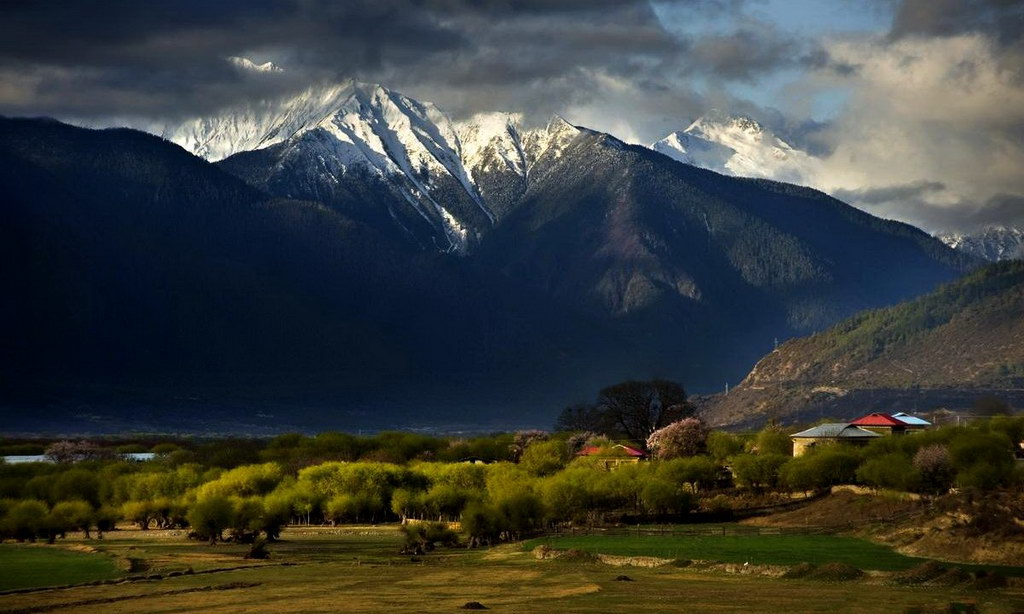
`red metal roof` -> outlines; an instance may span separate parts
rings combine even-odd
[[[634,448],[620,444],[616,444],[609,447],[619,449],[627,455],[635,457],[644,457],[645,453]],[[602,454],[604,450],[609,448],[598,446],[587,446],[578,452],[578,456],[589,456]]]
[[[906,423],[889,415],[880,413],[871,413],[852,421],[850,424],[862,426],[890,427],[895,426],[906,426]]]

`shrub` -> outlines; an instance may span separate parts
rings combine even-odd
[[[244,558],[248,559],[263,560],[270,558],[270,554],[267,548],[267,539],[264,537],[258,537],[252,544],[249,551]]]
[[[937,494],[947,491],[952,484],[955,473],[948,448],[940,444],[932,444],[921,448],[914,454],[913,465],[920,475],[920,489],[926,492]]]
[[[784,579],[800,579],[806,577],[817,569],[813,564],[807,563],[805,562],[791,567],[784,572],[780,577]]]
[[[434,550],[437,544],[450,547],[458,544],[458,535],[443,523],[417,523],[404,525],[400,529],[404,537],[404,543],[401,553],[420,555]]]
[[[845,563],[828,563],[818,567],[804,576],[807,579],[829,582],[839,582],[856,580],[864,576],[864,571]]]

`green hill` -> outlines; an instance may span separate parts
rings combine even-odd
[[[862,312],[820,333],[787,342],[761,360],[738,387],[709,401],[704,413],[713,424],[755,423],[769,418],[792,421],[819,415],[841,416],[871,410],[915,409],[922,411],[942,406],[956,407],[982,395],[995,393],[1018,405],[1024,395],[1024,261],[1011,261],[990,265],[919,298],[887,308]]]

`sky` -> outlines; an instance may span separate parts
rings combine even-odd
[[[993,224],[1024,225],[1024,0],[349,0],[341,3],[328,0],[72,0],[60,3],[14,0],[0,3],[0,115],[41,116],[97,124],[182,120],[241,103],[295,92],[316,83],[354,79],[376,83],[437,105],[457,120],[482,111],[516,111],[539,123],[556,112],[577,124],[612,133],[626,141],[647,144],[681,128],[711,109],[752,117],[820,160],[812,184],[877,215],[907,221],[930,231],[973,231]],[[227,57],[273,62],[284,70],[268,74],[239,70]]]

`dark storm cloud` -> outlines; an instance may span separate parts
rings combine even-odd
[[[0,113],[87,117],[105,115],[166,116],[205,112],[238,101],[298,89],[316,81],[352,78],[443,94],[465,112],[528,105],[572,104],[600,94],[594,90],[596,73],[676,89],[679,76],[699,74],[725,80],[747,80],[790,62],[791,41],[767,27],[743,23],[735,32],[686,37],[667,31],[648,2],[637,0],[357,0],[336,3],[328,0],[175,1],[79,0],[61,4],[21,1],[0,4]],[[730,15],[741,9],[744,0],[676,0],[691,15]],[[229,56],[248,56],[259,62],[271,59],[287,70],[274,76],[242,74],[223,59]],[[472,102],[489,98],[488,94],[505,93],[512,97],[508,103],[487,107]]]
[[[901,201],[920,199],[926,195],[944,190],[946,187],[942,182],[922,181],[907,184],[874,188],[867,188],[856,190],[837,190],[833,195],[841,200],[871,205],[883,204]]]
[[[778,68],[797,64],[801,57],[801,44],[795,39],[766,24],[760,23],[752,23],[741,27],[731,32],[700,37],[693,41],[687,50],[694,60],[694,66],[723,78],[739,80],[752,80]]]
[[[839,190],[833,193],[836,198],[856,205],[874,214],[889,218],[904,220],[934,232],[976,232],[995,225],[1024,227],[1024,196],[1011,194],[997,194],[982,201],[963,201],[938,205],[928,200],[929,196],[942,193],[946,186],[940,182],[917,182],[912,184],[860,190]]]
[[[891,34],[894,38],[911,35],[936,36],[947,36],[971,32],[981,32],[994,35],[997,41],[1013,44],[1019,42],[1024,30],[1024,3],[1020,0],[903,0],[896,7]]]

